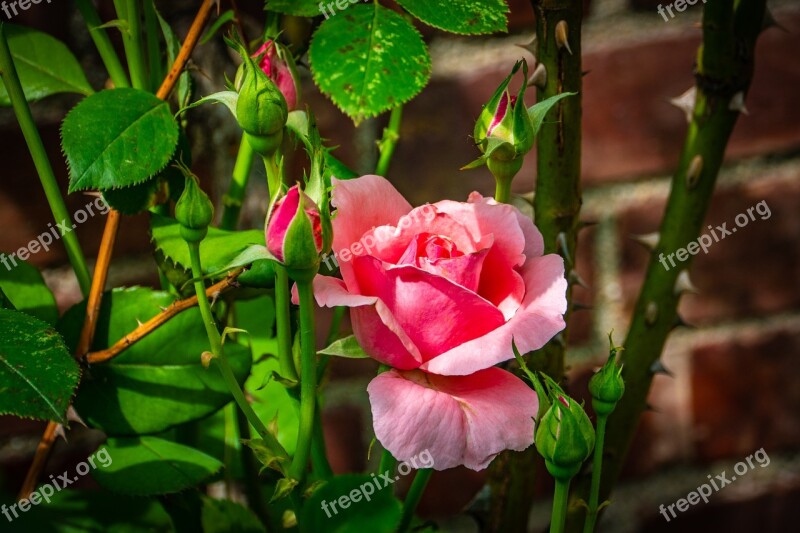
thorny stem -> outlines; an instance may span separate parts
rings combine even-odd
[[[653,375],[652,367],[659,357],[668,336],[678,323],[677,306],[682,291],[675,287],[682,270],[675,268],[667,270],[659,262],[659,255],[668,254],[696,239],[701,231],[728,140],[740,112],[730,108],[731,99],[738,92],[746,93],[752,78],[754,48],[764,20],[765,0],[738,1],[734,10],[734,0],[722,0],[704,5],[703,37],[696,74],[697,96],[692,118],[682,150],[677,171],[673,176],[670,194],[661,226],[659,242],[652,251],[644,282],[637,301],[622,357],[625,394],[609,418],[605,446],[607,451],[599,497],[606,500],[620,472],[640,417],[646,408],[646,401]],[[583,511],[573,505],[568,522],[568,531],[579,531]],[[585,497],[589,489],[589,481],[585,475],[579,475],[573,500]],[[702,166],[697,174],[688,180],[691,163],[698,155],[702,160]],[[648,307],[657,311],[646,313]]]
[[[400,137],[399,131],[402,119],[403,106],[399,105],[391,110],[388,126],[384,130],[382,139],[379,143],[380,158],[377,164],[375,174],[382,176],[386,176],[398,141]]]

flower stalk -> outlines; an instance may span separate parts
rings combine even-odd
[[[415,511],[422,497],[433,472],[432,468],[424,468],[418,470],[404,501],[402,514],[400,523],[397,529],[397,533],[404,533],[408,531],[411,525]]]

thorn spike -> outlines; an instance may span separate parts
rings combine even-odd
[[[670,103],[685,113],[687,123],[691,123],[691,122],[696,100],[696,87],[692,86],[686,91],[677,97],[670,99]]]
[[[749,112],[746,107],[744,102],[745,96],[743,91],[736,92],[731,99],[728,106],[729,110],[739,112],[745,115],[749,115]]]
[[[698,182],[702,173],[703,165],[703,160],[702,155],[698,154],[693,157],[687,170],[686,177],[686,184],[689,189],[693,189]]]
[[[569,278],[570,284],[575,284],[587,289],[589,288],[585,281],[581,277],[574,269],[570,271]]]
[[[558,247],[561,251],[564,258],[570,265],[574,265],[573,261],[570,254],[566,238],[566,234],[564,232],[560,232],[557,237],[557,243]]]
[[[516,46],[530,53],[533,57],[534,61],[536,61],[536,54],[538,46],[538,40],[536,35],[533,35],[532,39],[529,43],[523,44],[516,44]]]
[[[572,51],[569,44],[568,39],[568,26],[566,20],[561,20],[556,24],[555,29],[555,37],[556,43],[559,49],[564,48],[572,55]]]
[[[659,243],[660,237],[660,232],[653,232],[648,234],[638,235],[631,235],[631,238],[636,242],[640,244],[647,249],[651,251],[655,249]]]
[[[652,326],[656,321],[658,317],[659,312],[658,305],[653,300],[647,304],[645,311],[645,320],[647,324]]]
[[[539,63],[535,68],[532,74],[529,79],[529,84],[533,85],[542,90],[545,88],[547,81],[547,73],[544,64]]]
[[[674,292],[676,295],[680,295],[685,292],[697,293],[699,292],[695,285],[692,282],[689,275],[688,270],[684,269],[679,274],[676,280],[674,288]]]

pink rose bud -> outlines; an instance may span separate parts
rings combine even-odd
[[[291,58],[287,59],[288,55],[284,49],[279,49],[279,44],[268,39],[258,50],[253,56],[253,58],[261,57],[258,64],[261,69],[276,85],[284,97],[287,103],[288,110],[291,111],[297,108],[299,88],[295,78],[293,66],[291,62]]]
[[[290,276],[297,280],[297,276],[311,271],[312,278],[318,269],[323,245],[321,218],[318,208],[311,198],[302,192],[296,184],[281,198],[276,201],[269,212],[266,232],[266,244],[270,253],[289,270]]]

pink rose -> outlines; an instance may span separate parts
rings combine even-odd
[[[274,82],[283,95],[286,101],[288,110],[291,111],[297,108],[299,89],[296,83],[289,65],[283,58],[279,57],[277,47],[271,40],[267,40],[256,52],[253,57],[264,54],[259,62],[259,66],[264,73]]]
[[[438,470],[462,464],[476,470],[485,468],[496,454],[505,449],[523,450],[533,442],[533,418],[538,407],[535,393],[513,374],[492,366],[513,357],[512,338],[522,353],[539,348],[564,327],[566,281],[562,259],[557,254],[543,255],[543,239],[531,221],[515,208],[472,193],[467,203],[443,201],[413,209],[388,181],[378,176],[366,176],[349,181],[334,180],[332,202],[335,207],[333,250],[339,254],[342,279],[317,275],[314,282],[315,295],[320,306],[349,306],[355,336],[367,354],[395,369],[377,376],[368,387],[377,439],[399,460],[406,460],[428,448]]]

